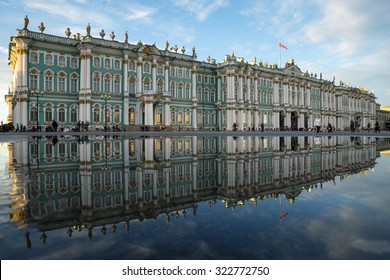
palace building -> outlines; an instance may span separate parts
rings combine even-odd
[[[8,122],[25,126],[29,129],[33,127],[50,125],[54,119],[61,127],[74,128],[79,121],[89,124],[91,130],[115,126],[128,130],[146,129],[151,130],[165,129],[172,130],[237,130],[258,129],[264,124],[265,129],[288,129],[297,130],[313,127],[315,119],[319,118],[323,127],[329,124],[339,130],[348,129],[352,119],[358,127],[365,128],[376,121],[376,98],[372,92],[362,87],[353,87],[340,81],[339,86],[317,74],[302,71],[292,59],[283,67],[254,59],[248,62],[234,54],[228,55],[219,63],[209,57],[206,62],[198,60],[195,47],[187,55],[185,47],[171,46],[167,41],[164,49],[141,42],[134,44],[129,43],[127,31],[122,42],[115,40],[116,36],[113,31],[106,39],[104,29],[100,33],[100,37],[93,37],[89,23],[85,35],[73,35],[68,27],[64,37],[45,34],[43,22],[39,27],[39,32],[30,31],[26,19],[24,29],[18,29],[9,46],[9,62],[13,72],[13,85],[5,99],[8,105]]]

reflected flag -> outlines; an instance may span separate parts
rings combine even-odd
[[[280,216],[280,220],[281,220],[287,216],[288,214],[288,212],[284,213],[281,213]]]

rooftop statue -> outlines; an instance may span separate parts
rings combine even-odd
[[[127,43],[128,43],[128,32],[126,31],[124,35],[124,42]]]
[[[29,21],[27,14],[24,19],[24,28],[23,29],[27,30],[29,22]]]
[[[87,36],[90,36],[91,28],[90,23],[88,23],[88,25],[86,27]]]
[[[168,50],[169,46],[169,43],[167,39],[165,45],[165,50]]]
[[[70,28],[68,27],[65,32],[65,34],[67,37],[68,39],[70,37],[71,33]]]
[[[38,27],[38,29],[39,29],[42,34],[45,29],[44,23],[42,21]]]

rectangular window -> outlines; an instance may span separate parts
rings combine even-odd
[[[38,75],[36,74],[31,74],[30,77],[30,88],[33,90],[37,90],[38,88]]]
[[[71,80],[71,93],[77,93],[78,87],[78,81],[77,77],[72,77]]]

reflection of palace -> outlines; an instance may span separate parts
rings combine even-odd
[[[373,92],[361,86],[354,87],[346,83],[323,79],[322,75],[302,71],[292,59],[283,66],[260,61],[255,58],[250,62],[233,54],[227,56],[219,63],[210,58],[205,62],[198,61],[195,46],[189,55],[184,46],[180,49],[175,45],[170,48],[167,40],[165,48],[159,49],[155,44],[149,45],[140,41],[134,44],[129,43],[127,32],[123,42],[116,41],[114,31],[107,40],[103,30],[99,36],[91,36],[89,24],[85,35],[75,34],[72,39],[69,28],[65,31],[66,37],[56,36],[43,33],[45,28],[42,23],[39,32],[18,28],[16,36],[11,37],[9,58],[13,73],[13,87],[6,96],[8,107],[8,120],[30,128],[50,124],[54,118],[61,127],[74,127],[78,121],[88,122],[91,129],[117,125],[128,130],[142,127],[150,129],[233,129],[233,125],[240,130],[251,128],[258,129],[263,124],[266,129],[291,129],[296,130],[314,126],[315,119],[319,117],[324,127],[329,123],[337,129],[343,130],[349,127],[352,119],[358,127],[372,127],[376,119],[376,98]]]
[[[187,215],[187,211],[196,215],[197,203],[207,200],[211,204],[219,200],[233,208],[250,200],[255,203],[271,197],[275,198],[283,194],[291,203],[304,189],[309,190],[318,184],[339,178],[344,179],[352,175],[367,172],[374,167],[377,154],[374,138],[352,138],[344,136],[325,137],[280,137],[266,138],[248,137],[204,138],[193,136],[177,138],[106,139],[87,139],[32,140],[21,142],[15,142],[9,146],[9,164],[14,166],[13,210],[10,219],[22,224],[34,224],[43,232],[59,228],[68,228],[68,234],[73,227],[90,229],[110,224],[115,229],[117,223],[148,219],[164,214],[168,222],[171,216]]]

